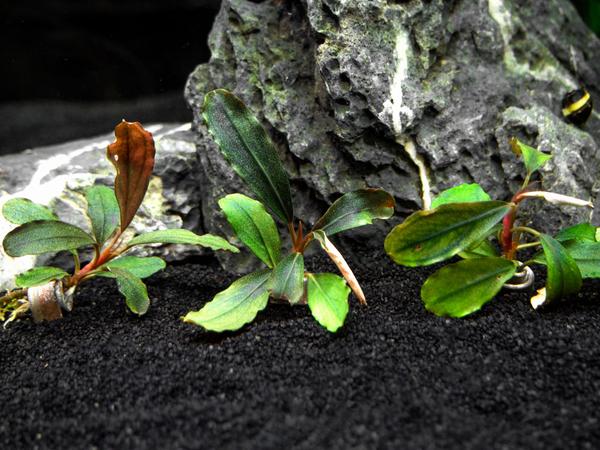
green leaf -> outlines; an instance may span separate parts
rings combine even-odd
[[[146,286],[140,279],[127,270],[121,268],[113,267],[111,270],[115,276],[119,291],[125,297],[127,305],[132,312],[139,315],[142,315],[146,313],[150,304]]]
[[[398,264],[409,266],[419,266],[432,264],[449,258],[470,247],[475,243],[483,240],[510,209],[512,205],[505,202],[491,201],[489,202],[463,203],[454,203],[443,205],[433,210],[419,211],[411,215],[401,224],[395,227],[385,239],[385,249],[389,256]]]
[[[272,272],[271,292],[271,296],[275,298],[288,300],[292,304],[298,303],[304,294],[304,259],[302,254],[294,252],[289,255],[280,261]]]
[[[86,195],[88,206],[88,215],[91,221],[93,233],[98,243],[102,244],[108,240],[119,225],[120,211],[119,206],[114,191],[106,186],[93,186],[87,190]]]
[[[66,250],[74,250],[81,247],[94,244],[94,239],[84,231],[77,227],[60,221],[55,221],[51,220],[47,221],[42,220],[30,222],[22,225],[13,230],[6,235],[3,242],[4,250],[9,256],[16,257],[27,255],[35,255]]]
[[[366,225],[371,224],[374,219],[386,219],[392,216],[394,212],[395,202],[392,196],[382,189],[361,189],[345,194],[337,199],[326,212],[317,222],[314,226],[312,230],[322,230],[329,236],[350,229]]]
[[[3,215],[6,220],[14,224],[20,225],[37,220],[58,220],[54,213],[44,206],[35,203],[30,200],[23,198],[15,198],[9,200],[3,205],[2,212]]]
[[[543,247],[547,267],[546,296],[545,303],[549,303],[557,299],[576,293],[580,290],[582,282],[581,278],[581,274],[576,262],[569,254],[565,248],[556,240],[548,235],[543,234],[539,236]]]
[[[597,230],[594,226],[589,223],[582,223],[566,228],[560,231],[555,237],[556,241],[563,242],[571,240],[580,240],[587,241],[596,242],[596,234]]]
[[[136,277],[143,279],[149,277],[158,271],[163,270],[166,266],[165,261],[158,257],[121,256],[105,264],[98,269],[108,271],[98,272],[96,275],[109,278],[116,278],[112,270],[114,268],[126,270]]]
[[[437,271],[428,278],[421,289],[421,297],[427,310],[439,316],[462,317],[472,313],[478,310],[498,293],[502,287],[516,272],[516,264],[512,261],[496,257],[487,257],[475,259],[469,259],[445,266]]]
[[[59,268],[46,266],[40,266],[31,269],[17,276],[15,280],[16,286],[20,288],[27,288],[42,285],[50,281],[64,278],[70,274]]]
[[[319,324],[331,332],[336,332],[344,323],[349,309],[348,300],[350,289],[343,278],[331,273],[324,273],[320,274],[307,274],[307,302],[312,314]]]
[[[236,330],[253,320],[259,312],[265,308],[268,302],[269,294],[268,290],[271,272],[268,268],[245,276],[235,281],[225,290],[219,293],[199,311],[190,312],[183,318],[185,322],[201,326],[208,330],[219,332],[229,330]]]
[[[523,161],[528,173],[532,174],[544,165],[548,161],[552,158],[552,155],[547,154],[525,144],[515,138],[511,138],[510,143],[514,153],[518,155],[522,155]]]
[[[474,245],[458,254],[461,258],[468,259],[486,257],[496,257],[500,256],[498,249],[486,238],[479,243]]]
[[[183,244],[198,245],[216,250],[227,250],[236,253],[240,251],[221,237],[209,234],[198,235],[189,230],[181,229],[168,229],[149,232],[135,237],[127,245],[132,246],[150,244]]]
[[[248,108],[235,96],[226,90],[218,89],[207,94],[204,101],[203,110],[203,116],[210,132],[221,151],[234,170],[265,205],[269,207],[277,217],[287,223],[291,222],[293,218],[293,211],[289,179],[280,161],[275,148],[264,129]]]
[[[464,203],[475,202],[490,201],[491,199],[489,195],[476,183],[470,184],[462,184],[443,191],[437,196],[433,200],[431,204],[431,210],[445,204],[454,203]]]
[[[219,200],[219,205],[236,234],[249,248],[255,255],[265,263],[268,267],[273,268],[280,261],[280,251],[281,243],[279,234],[274,220],[261,203],[242,194],[231,194]]]
[[[600,278],[600,242],[583,241],[575,240],[572,240],[562,243],[563,246],[574,261],[579,269],[582,278]],[[547,265],[545,254],[541,253],[534,257],[533,261],[534,261],[540,264]]]
[[[579,269],[582,278],[600,278],[600,242],[578,241],[570,241],[572,242],[565,243],[564,246],[577,265]]]

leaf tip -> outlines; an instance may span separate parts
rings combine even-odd
[[[521,156],[522,152],[520,146],[519,147],[519,142],[517,138],[513,136],[509,138],[509,142],[511,149],[515,155],[520,156]]]
[[[189,316],[193,313],[189,313],[184,316],[181,316],[180,319],[183,322],[187,324],[194,324],[194,322]]]

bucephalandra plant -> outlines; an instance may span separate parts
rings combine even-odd
[[[139,124],[122,121],[115,129],[116,141],[108,146],[107,156],[116,169],[114,189],[100,185],[91,187],[86,191],[87,213],[91,226],[90,232],[59,220],[52,210],[23,198],[14,198],[3,204],[2,213],[5,219],[18,226],[7,234],[3,241],[4,252],[11,257],[70,251],[74,259],[74,270],[71,274],[58,267],[36,267],[17,276],[15,282],[17,288],[0,298],[0,320],[12,320],[31,309],[34,321],[54,320],[62,317],[62,309],[71,310],[75,291],[80,284],[96,277],[114,278],[131,311],[140,315],[145,313],[150,305],[146,286],[141,280],[165,268],[165,262],[157,257],[122,256],[124,253],[137,246],[149,244],[190,244],[235,252],[239,250],[222,238],[208,234],[198,235],[185,229],[169,229],[150,232],[127,239],[126,231],[137,212],[146,193],[154,166],[155,150],[152,135]],[[78,249],[93,247],[94,255],[92,260],[81,268]]]
[[[218,294],[199,311],[189,312],[183,320],[213,331],[237,330],[254,319],[259,311],[266,307],[269,297],[286,301],[293,305],[306,301],[314,318],[329,331],[335,332],[343,325],[348,311],[348,297],[351,288],[360,303],[365,303],[364,293],[348,265],[329,237],[340,232],[372,223],[374,218],[387,219],[394,213],[394,199],[382,189],[362,189],[340,196],[306,234],[302,220],[295,222],[289,179],[265,130],[240,100],[228,91],[220,89],[207,93],[203,107],[203,116],[210,132],[227,161],[258,198],[260,202],[238,193],[229,195],[219,200],[219,205],[237,236],[267,267],[243,277]],[[316,239],[337,266],[344,278],[330,273],[307,273],[304,267],[304,251]],[[267,211],[265,206],[286,225],[290,234],[292,247],[288,254],[281,254],[281,239],[273,217]]]
[[[519,212],[522,201],[538,199],[559,205],[593,207],[589,201],[535,189],[530,177],[552,157],[513,138],[510,143],[513,151],[522,158],[527,172],[522,186],[509,202],[491,200],[489,195],[477,184],[463,184],[442,192],[432,203],[432,209],[416,212],[392,230],[385,240],[385,250],[396,263],[411,267],[428,265],[444,261],[458,255],[464,260],[444,266],[428,278],[421,289],[421,297],[427,309],[440,316],[462,317],[477,311],[504,287],[515,289],[529,287],[534,278],[530,265],[539,264],[547,266],[547,283],[530,300],[534,308],[577,293],[580,289],[583,278],[600,277],[600,236],[597,229],[588,222],[563,229],[554,237],[520,223]],[[525,249],[541,250],[531,258],[521,263],[519,255]],[[491,241],[495,236],[499,242],[498,246]]]

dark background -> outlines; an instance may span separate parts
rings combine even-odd
[[[51,144],[108,132],[122,118],[144,122],[187,122],[192,119],[182,95],[186,78],[196,65],[210,58],[206,40],[221,0],[101,0],[89,1],[67,0],[0,0],[0,154],[18,151],[28,147]]]
[[[196,65],[207,60],[210,56],[206,41],[221,0],[103,0],[87,1],[65,0],[0,0],[0,154],[18,151],[28,147],[46,145],[107,132],[122,118],[144,122],[187,122],[192,118],[181,95],[188,75]],[[596,32],[600,32],[600,0],[572,0],[582,15]]]

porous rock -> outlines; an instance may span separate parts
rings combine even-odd
[[[310,223],[340,194],[363,186],[384,187],[396,197],[399,217],[428,205],[431,195],[461,182],[478,182],[495,198],[508,199],[524,178],[523,168],[508,147],[509,136],[516,136],[531,145],[553,154],[553,159],[542,171],[542,189],[598,201],[600,166],[600,117],[596,112],[582,130],[565,122],[561,115],[561,97],[582,83],[600,104],[600,41],[588,30],[568,0],[482,0],[470,1],[448,0],[330,0],[274,1],[223,0],[209,39],[212,56],[210,62],[198,66],[187,81],[186,97],[195,115],[193,125],[201,166],[206,176],[201,178],[203,216],[208,230],[231,233],[215,209],[216,199],[232,191],[248,192],[223,159],[208,135],[200,113],[204,94],[215,88],[228,88],[241,97],[267,128],[292,179],[297,215]],[[561,225],[590,219],[590,210],[550,208],[532,200],[528,209],[534,219],[553,229]],[[378,246],[389,224],[379,224],[380,235],[364,241]]]

